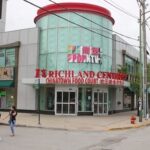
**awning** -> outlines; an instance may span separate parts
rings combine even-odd
[[[14,87],[14,81],[12,80],[0,80],[0,88],[10,87]]]

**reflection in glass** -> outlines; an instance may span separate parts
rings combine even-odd
[[[51,87],[47,88],[47,105],[46,103],[47,110],[54,110],[54,104],[55,92],[55,88],[54,87]]]
[[[62,111],[62,104],[57,104],[57,113],[61,113]]]
[[[62,102],[62,92],[57,92],[57,102]]]
[[[67,92],[63,92],[63,102],[64,102],[68,103],[68,97],[69,93]]]
[[[70,92],[70,102],[75,102],[75,92]]]
[[[94,103],[97,103],[98,101],[98,93],[96,92],[94,92]]]
[[[103,104],[99,104],[99,113],[103,113]]]
[[[94,113],[98,113],[98,108],[97,110],[98,106],[97,104],[94,104]]]
[[[104,103],[107,103],[107,93],[104,93]]]
[[[63,114],[68,114],[68,104],[63,104]]]
[[[99,93],[99,103],[103,103],[103,93]]]
[[[107,104],[104,104],[104,113],[107,113]]]
[[[92,111],[92,88],[86,88],[86,111]]]
[[[75,104],[70,104],[70,108],[69,113],[74,114],[75,112]]]

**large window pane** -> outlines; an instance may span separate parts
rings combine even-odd
[[[45,31],[41,31],[40,36],[40,54],[44,54],[47,53],[47,30],[43,30]]]
[[[55,88],[54,87],[51,87],[47,88],[47,110],[54,110],[54,106],[55,96]]]
[[[13,48],[11,49],[6,49],[6,66],[15,66],[15,49]]]
[[[63,92],[63,101],[64,103],[68,103],[68,101],[69,93],[67,92]]]
[[[55,52],[57,52],[57,29],[49,29],[48,32],[48,40],[45,42],[48,42],[48,53]]]
[[[57,102],[62,102],[62,92],[57,92]]]
[[[0,50],[0,67],[5,67],[5,50],[3,49],[4,50]]]

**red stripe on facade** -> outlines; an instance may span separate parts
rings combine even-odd
[[[52,13],[69,12],[73,11],[76,12],[84,12],[89,13],[87,12],[97,14],[104,17],[108,19],[114,24],[115,21],[114,20],[111,16],[111,15],[110,11],[103,7],[91,4],[81,3],[59,3],[59,5],[55,4],[51,4],[44,7],[43,7],[37,11],[37,16],[36,16],[34,21],[36,22],[37,21],[41,18]]]

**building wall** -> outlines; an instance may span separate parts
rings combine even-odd
[[[7,0],[1,0],[2,4],[1,11],[0,9],[1,13],[0,24],[0,32],[4,32],[5,30],[6,14],[6,8]]]
[[[0,45],[6,45],[13,42],[20,41],[21,43],[21,45],[19,49],[19,55],[18,74],[18,84],[17,89],[18,87],[17,96],[17,108],[20,109],[35,110],[36,108],[35,104],[36,106],[35,90],[31,85],[23,84],[22,81],[23,78],[33,78],[34,76],[35,70],[37,66],[38,48],[38,32],[39,34],[38,28],[32,28],[28,29],[25,29],[16,31],[6,32],[0,34]]]
[[[113,41],[114,39],[113,44],[113,54],[112,54],[113,56],[111,57],[116,58],[118,59],[112,59],[113,63],[112,62],[114,70],[114,71],[118,71],[117,70],[119,67],[119,65],[123,65],[123,59],[122,50],[125,50],[127,54],[130,54],[128,55],[136,59],[139,59],[139,53],[137,49],[132,46],[128,45],[129,43],[128,43],[127,42],[120,37],[116,35],[113,35]],[[122,43],[118,42],[115,41],[119,41],[124,42]],[[126,44],[122,44],[124,43],[128,44]]]

